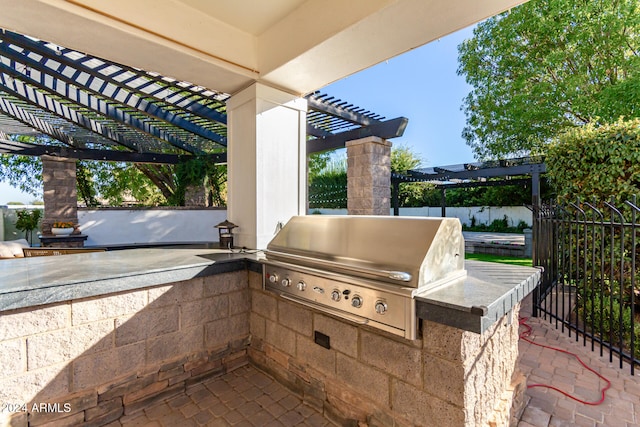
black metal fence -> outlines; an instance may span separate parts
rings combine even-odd
[[[544,267],[542,282],[534,295],[534,314],[546,318],[578,341],[582,340],[584,345],[590,345],[593,351],[599,351],[602,357],[607,352],[612,363],[616,354],[621,369],[627,363],[633,376],[636,365],[640,365],[640,291],[637,281],[637,269],[640,264],[640,252],[638,248],[638,234],[640,211],[635,198],[620,202],[577,202],[565,204],[548,204],[534,210],[534,264]]]

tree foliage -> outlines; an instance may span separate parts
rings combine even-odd
[[[226,165],[217,165],[205,157],[195,156],[184,162],[178,164],[174,166],[175,180],[175,184],[173,193],[169,200],[171,205],[185,205],[185,193],[189,187],[203,187],[207,198],[207,205],[226,206],[226,188],[227,172]]]
[[[399,192],[398,196],[399,206],[406,207],[415,207],[424,206],[424,200],[429,191],[433,189],[434,185],[424,182],[416,182],[412,183],[402,183],[399,188]],[[402,174],[420,167],[422,163],[422,158],[409,147],[404,145],[399,145],[392,148],[391,155],[391,168],[392,172]]]
[[[627,121],[619,120],[612,124],[599,125],[590,123],[581,128],[573,129],[561,135],[549,147],[546,159],[548,174],[554,184],[559,197],[567,201],[573,201],[578,197],[584,200],[607,200],[612,196],[622,201],[640,193],[640,118]]]
[[[321,152],[317,153],[313,153],[308,156],[307,170],[308,178],[309,182],[313,181],[326,167],[331,158],[329,152]]]
[[[9,183],[12,187],[17,188],[23,192],[35,196],[42,194],[42,163],[38,157],[14,155],[0,154],[0,179]]]
[[[403,145],[393,146],[391,153],[391,168],[392,172],[401,173],[419,168],[422,162],[420,155],[413,151],[410,147]]]
[[[86,187],[92,196],[94,203],[105,204],[112,206],[119,206],[134,201],[142,205],[151,206],[168,204],[167,199],[161,190],[141,169],[146,167],[163,168],[165,165],[138,165],[120,162],[108,162],[80,161],[78,171],[85,167],[88,172],[84,176],[77,173],[79,193],[79,198],[82,194],[81,189]],[[86,206],[98,206],[90,204],[93,200],[84,198]],[[81,179],[86,178],[89,182],[85,184],[81,184]],[[172,181],[172,174],[168,174],[167,179]]]
[[[99,205],[120,206],[131,201],[145,206],[168,205],[178,206],[184,205],[186,187],[191,186],[204,186],[210,206],[226,206],[226,186],[227,174],[226,165],[215,165],[205,158],[197,156],[179,165],[137,164],[101,161],[78,161],[76,171],[78,199],[86,206],[94,207]],[[35,196],[42,193],[42,163],[39,157],[1,154],[0,159],[0,180],[7,181],[10,185]]]
[[[477,26],[472,38],[459,45],[459,72],[473,88],[463,102],[463,109],[468,120],[462,134],[479,158],[493,158],[519,155],[532,151],[541,151],[552,138],[563,130],[593,122],[614,122],[621,116],[631,118],[640,116],[640,0],[532,0],[510,11],[487,20]]]

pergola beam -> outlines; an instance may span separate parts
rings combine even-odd
[[[224,102],[228,96],[196,85],[115,63],[41,40],[33,39],[4,29],[0,35],[0,99],[7,108],[0,108],[1,112],[42,133],[84,152],[83,156],[98,159],[131,156],[133,162],[142,158],[154,160],[155,152],[174,147],[196,154],[203,154],[207,149],[200,146],[209,142],[226,146],[225,128],[227,120]],[[314,92],[306,97],[308,106],[307,123],[307,135],[318,138],[307,143],[309,153],[344,148],[346,141],[373,136],[388,139],[402,136],[408,120],[402,117],[384,121],[384,117],[330,96]],[[97,152],[100,145],[105,146],[105,156],[84,150],[83,145],[93,143],[91,149]],[[135,153],[110,149],[114,144],[125,147]],[[134,153],[148,154],[152,157],[136,157]],[[50,151],[55,154],[57,147]]]
[[[535,163],[533,164],[525,164],[510,166],[487,168],[481,168],[472,170],[458,171],[451,171],[441,168],[435,168],[433,169],[441,172],[431,174],[417,171],[410,171],[408,177],[414,181],[440,181],[474,179],[524,175],[530,175],[534,173],[546,173],[546,163]]]
[[[176,164],[186,161],[194,155],[181,155],[158,153],[141,153],[113,150],[82,149],[69,147],[55,146],[49,146],[29,144],[6,140],[0,140],[0,153],[5,154],[33,156],[39,156],[46,155],[83,160],[106,161],[141,163],[170,164]],[[226,153],[205,155],[211,162],[219,164],[226,163]]]
[[[318,138],[307,141],[307,154],[325,151],[340,148],[344,148],[347,141],[355,140],[371,136],[376,136],[384,139],[388,139],[402,136],[408,122],[408,118],[400,117],[386,121],[331,135],[327,137]]]
[[[112,91],[111,99],[122,99],[122,104],[157,120],[163,121],[205,138],[210,139],[222,144],[226,144],[226,138],[212,131],[205,129],[142,98],[123,85],[117,84],[115,80],[86,70],[78,70],[73,67],[61,65],[55,69],[47,64],[52,62],[56,63],[63,62],[65,57],[48,57],[38,51],[41,60],[37,61],[29,56],[30,51],[17,52],[4,43],[0,43],[0,54],[5,57],[23,65],[25,69],[36,69],[41,78],[37,80],[29,73],[23,72],[20,78],[29,81],[38,87],[68,98],[72,102],[85,106],[103,114],[104,104],[102,97],[106,97],[105,92]],[[110,110],[117,110],[121,114],[108,116],[112,119],[122,117],[122,120],[131,120],[132,116],[121,108],[109,105]],[[75,88],[81,88],[87,98],[87,102],[80,102],[84,97],[76,90],[69,91],[69,85]],[[99,90],[93,89],[92,84],[97,80],[104,81]],[[80,85],[77,80],[82,77],[87,77],[86,83]],[[67,76],[70,71],[74,71],[71,78]],[[162,139],[166,139],[166,137],[154,135]],[[148,129],[139,129],[151,133]],[[121,97],[120,92],[126,93]],[[62,86],[57,82],[63,82]]]
[[[350,109],[349,106],[343,106],[339,104],[335,104],[328,102],[332,97],[328,98],[325,100],[317,97],[309,96],[307,98],[309,110],[314,110],[321,111],[336,117],[339,117],[352,123],[367,126],[378,123],[381,123],[381,121],[371,116]]]
[[[62,132],[56,127],[53,126],[49,123],[37,117],[6,99],[0,96],[0,112],[11,118],[53,138],[69,145],[74,145],[68,135]],[[7,135],[1,132],[0,136],[4,139],[8,139]]]
[[[430,182],[442,191],[442,216],[445,217],[446,207],[445,193],[447,189],[492,186],[521,185],[530,184],[532,189],[532,203],[534,210],[539,207],[540,193],[540,175],[546,172],[546,164],[541,160],[537,163],[533,163],[531,158],[520,158],[500,161],[500,166],[486,166],[482,163],[464,165],[464,170],[452,170],[458,167],[436,167],[432,168],[435,173],[427,173],[419,171],[411,170],[404,174],[393,173],[391,181],[394,188],[393,199],[394,206],[398,205],[399,184],[410,182]],[[498,178],[504,178],[500,180],[481,180],[488,178]],[[530,178],[511,178],[518,176],[530,176]],[[398,215],[399,211],[396,207],[393,215]],[[472,180],[476,181],[458,182],[450,182],[455,181]]]

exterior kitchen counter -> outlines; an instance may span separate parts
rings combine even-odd
[[[424,293],[416,297],[416,311],[419,318],[455,327],[460,329],[478,333],[483,333],[492,325],[508,313],[538,285],[542,273],[540,269],[495,263],[474,261],[465,261],[465,268],[467,272],[467,277],[447,286]]]
[[[206,276],[247,269],[261,273],[263,253],[233,252],[216,249],[157,249],[136,249],[44,257],[21,258],[0,261],[0,313],[4,311],[109,294],[152,286],[157,286]],[[506,314],[536,287],[540,279],[540,269],[466,260],[467,278],[416,297],[416,314],[420,318],[474,332],[481,333]]]
[[[20,258],[0,261],[0,313],[4,311],[114,293],[187,280],[194,278],[248,269],[261,273],[261,266],[258,262],[262,254],[213,249],[133,249],[127,250],[74,254],[70,255]]]

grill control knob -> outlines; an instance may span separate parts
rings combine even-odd
[[[281,285],[284,287],[289,287],[291,284],[291,280],[288,278],[284,278],[283,280],[282,278]]]
[[[331,298],[332,300],[337,302],[338,301],[341,299],[341,292],[340,294],[339,290],[333,290],[331,294]]]
[[[304,291],[306,288],[306,283],[302,280],[300,280],[296,285],[298,290],[300,291]]]
[[[381,314],[382,314],[386,313],[387,309],[387,304],[381,301],[377,301],[375,305],[375,309],[376,313]]]
[[[269,282],[276,284],[278,280],[278,275],[275,273],[270,273],[268,277]]]
[[[352,306],[356,308],[360,308],[362,306],[363,302],[361,297],[357,295],[354,295],[352,299]]]

